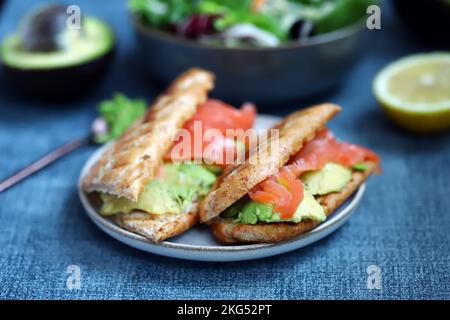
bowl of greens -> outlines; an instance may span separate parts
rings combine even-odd
[[[337,85],[342,80],[361,54],[364,44],[365,17],[368,6],[378,1],[372,0],[154,0],[130,0],[129,3],[133,24],[136,31],[141,60],[150,76],[166,83],[176,75],[191,67],[196,66],[213,71],[218,78],[215,93],[231,102],[240,102],[247,100],[262,104],[271,104],[295,101],[304,97],[320,93]]]

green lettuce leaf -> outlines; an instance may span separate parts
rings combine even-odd
[[[93,140],[97,143],[104,143],[117,138],[121,136],[126,129],[136,120],[143,115],[146,109],[146,101],[138,99],[132,100],[128,98],[123,94],[119,93],[115,93],[112,99],[100,102],[98,111],[100,115],[106,122],[108,131],[105,133],[96,135]]]
[[[163,28],[172,23],[180,22],[189,16],[194,13],[195,5],[196,1],[176,0],[129,0],[129,7],[131,11],[141,17],[146,22],[153,26]]]

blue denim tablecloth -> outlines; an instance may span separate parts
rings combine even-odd
[[[419,45],[398,23],[387,6],[383,11],[382,30],[371,33],[366,55],[338,90],[312,102],[328,100],[341,104],[345,109],[331,124],[331,128],[343,139],[369,146],[379,152],[383,160],[384,174],[370,178],[365,196],[356,214],[339,230],[327,238],[301,250],[268,259],[238,263],[204,263],[175,260],[137,251],[110,238],[94,226],[84,213],[76,192],[76,183],[81,167],[95,149],[87,148],[76,152],[13,188],[0,194],[0,298],[99,299],[219,299],[223,298],[254,299],[412,299],[450,298],[450,146],[448,134],[422,137],[404,132],[389,123],[378,107],[371,93],[371,82],[375,73],[388,62],[403,55],[427,49]],[[118,41],[118,55],[110,75],[97,91],[81,102],[68,105],[47,106],[43,103],[15,98],[0,83],[0,177],[6,176],[52,148],[86,133],[95,113],[96,101],[108,97],[115,91],[122,91],[132,96],[154,97],[151,82],[139,76],[139,68],[133,58],[134,40],[123,1],[76,1],[83,11],[103,17],[116,29]],[[36,1],[8,1],[0,17],[0,38],[12,31],[17,21]],[[377,264],[381,271],[381,289],[367,289],[367,267]],[[68,265],[78,265],[81,271],[80,289],[67,289]],[[275,114],[284,115],[296,107],[274,110]]]

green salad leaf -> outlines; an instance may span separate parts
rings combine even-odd
[[[315,34],[327,33],[357,22],[366,16],[367,7],[373,4],[379,4],[380,0],[265,0],[256,12],[252,9],[254,0],[129,0],[129,6],[132,12],[138,15],[146,22],[155,27],[164,29],[171,25],[175,25],[181,23],[194,14],[217,14],[221,16],[214,23],[214,28],[220,33],[236,24],[251,24],[274,35],[281,41],[288,41],[291,27],[299,20],[307,20],[313,22],[315,26]]]
[[[333,1],[334,6],[317,19],[315,21],[318,33],[325,33],[333,31],[354,23],[361,20],[365,17],[368,6],[375,4],[375,5],[379,4],[379,0],[337,0]]]
[[[364,163],[358,163],[354,165],[353,164],[352,169],[359,171],[364,171],[368,169],[368,166]]]
[[[94,138],[95,143],[104,143],[117,138],[121,136],[126,129],[136,120],[143,115],[146,109],[146,101],[139,99],[130,99],[121,93],[115,93],[112,99],[100,102],[98,111],[101,117],[106,121],[107,127],[107,133],[98,134]]]
[[[198,1],[190,1],[197,3],[197,7],[200,12],[209,12],[209,13],[213,12],[217,13],[221,12],[238,11],[250,11],[253,0],[200,0]],[[209,9],[218,8],[220,7],[222,9],[219,11],[209,11]]]
[[[132,12],[138,15],[146,22],[153,26],[157,27],[164,28],[170,24],[180,22],[189,16],[194,13],[195,3],[197,1],[177,0],[129,0],[129,7]]]
[[[281,29],[277,19],[274,17],[261,12],[253,12],[251,8],[253,1],[251,0],[225,0],[221,1],[217,0],[205,0],[199,1],[196,10],[196,11],[200,13],[218,14],[223,15],[215,21],[215,27],[217,31],[222,31],[234,25],[248,23],[253,25],[263,30],[270,32],[281,40],[286,39],[286,33]]]

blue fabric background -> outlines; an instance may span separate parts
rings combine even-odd
[[[276,257],[241,263],[201,263],[169,259],[137,251],[110,238],[94,226],[84,213],[76,193],[76,181],[82,165],[95,149],[87,148],[76,152],[17,186],[0,195],[0,298],[99,299],[219,299],[224,298],[253,299],[415,299],[450,298],[450,169],[450,146],[448,134],[422,137],[404,132],[390,124],[378,108],[371,92],[371,82],[377,70],[392,60],[403,55],[429,49],[418,45],[396,20],[392,11],[387,5],[383,10],[383,30],[371,32],[367,53],[338,91],[316,99],[316,102],[329,100],[343,105],[344,110],[331,124],[331,128],[343,139],[369,146],[379,152],[383,160],[384,174],[370,178],[366,194],[358,211],[341,229],[327,238],[306,248]],[[77,1],[82,10],[105,18],[116,29],[118,41],[118,55],[110,75],[97,91],[81,102],[50,107],[41,103],[12,97],[0,83],[0,177],[6,176],[52,148],[86,133],[91,120],[95,115],[96,101],[108,97],[115,91],[122,91],[132,96],[153,97],[155,93],[150,82],[139,76],[138,66],[133,58],[134,40],[123,1]],[[12,31],[19,18],[37,1],[8,1],[0,17],[0,38]],[[66,267],[73,264],[81,267],[81,290],[68,290],[66,286]],[[382,290],[369,290],[366,286],[368,265],[379,265],[382,272]],[[298,106],[271,112],[282,116]]]

